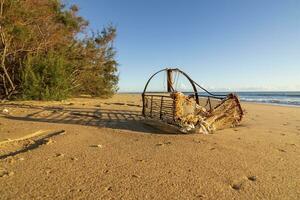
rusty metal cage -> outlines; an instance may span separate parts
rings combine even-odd
[[[217,95],[210,92],[191,79],[186,73],[177,68],[165,68],[153,74],[148,80],[143,91],[142,96],[143,108],[142,113],[144,117],[154,119],[159,119],[171,124],[175,124],[175,103],[172,97],[171,93],[177,92],[173,85],[173,73],[176,72],[181,74],[187,78],[193,89],[193,91],[189,92],[185,91],[184,93],[189,94],[189,98],[193,98],[195,100],[196,104],[200,105],[204,107],[210,112],[218,103],[216,103],[221,101],[226,98],[226,95]],[[167,76],[167,92],[146,91],[150,82],[157,74],[165,72]]]

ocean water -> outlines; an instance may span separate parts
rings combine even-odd
[[[233,92],[235,93],[239,96],[240,100],[246,102],[252,102],[268,104],[282,105],[289,106],[300,106],[300,91],[294,92],[283,92],[280,91],[276,92]],[[231,92],[212,92],[213,94],[220,95],[226,95],[230,93]],[[199,95],[207,95],[207,93],[202,92],[198,92]],[[187,95],[193,93],[189,92],[182,92]]]
[[[300,92],[235,92],[239,97],[241,101],[252,102],[263,103],[270,104],[285,105],[300,106]],[[214,92],[214,94],[221,95],[227,94],[229,93],[219,92]],[[203,94],[205,93],[200,93]]]

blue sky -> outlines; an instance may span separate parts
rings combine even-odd
[[[197,82],[213,91],[221,91],[226,90],[233,91],[282,90],[300,90],[300,0],[183,0],[179,1],[171,0],[66,0],[68,4],[76,3],[80,9],[79,14],[89,20],[91,28],[100,30],[106,25],[113,23],[117,28],[118,34],[115,44],[118,53],[117,59],[120,64],[119,68],[120,78],[119,86],[121,92],[132,91],[141,91],[150,75],[160,69],[167,67],[178,67],[187,73]]]

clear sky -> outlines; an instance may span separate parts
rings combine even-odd
[[[121,92],[132,91],[141,91],[150,75],[162,68],[169,67],[178,67],[189,74],[195,81],[214,91],[229,90],[233,91],[282,90],[300,90],[300,0],[67,0],[68,5],[74,3],[79,6],[81,15],[88,19],[92,28],[101,30],[104,26],[110,23],[116,25],[118,34],[115,44],[118,54],[120,78],[119,86]]]

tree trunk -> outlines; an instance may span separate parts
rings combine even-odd
[[[5,61],[7,50],[7,44],[5,42],[5,38],[3,32],[1,34],[2,42],[4,46],[3,53],[2,52],[1,68],[2,68],[7,79],[11,87],[11,91],[14,91],[15,89],[15,87],[7,70],[5,66]]]

